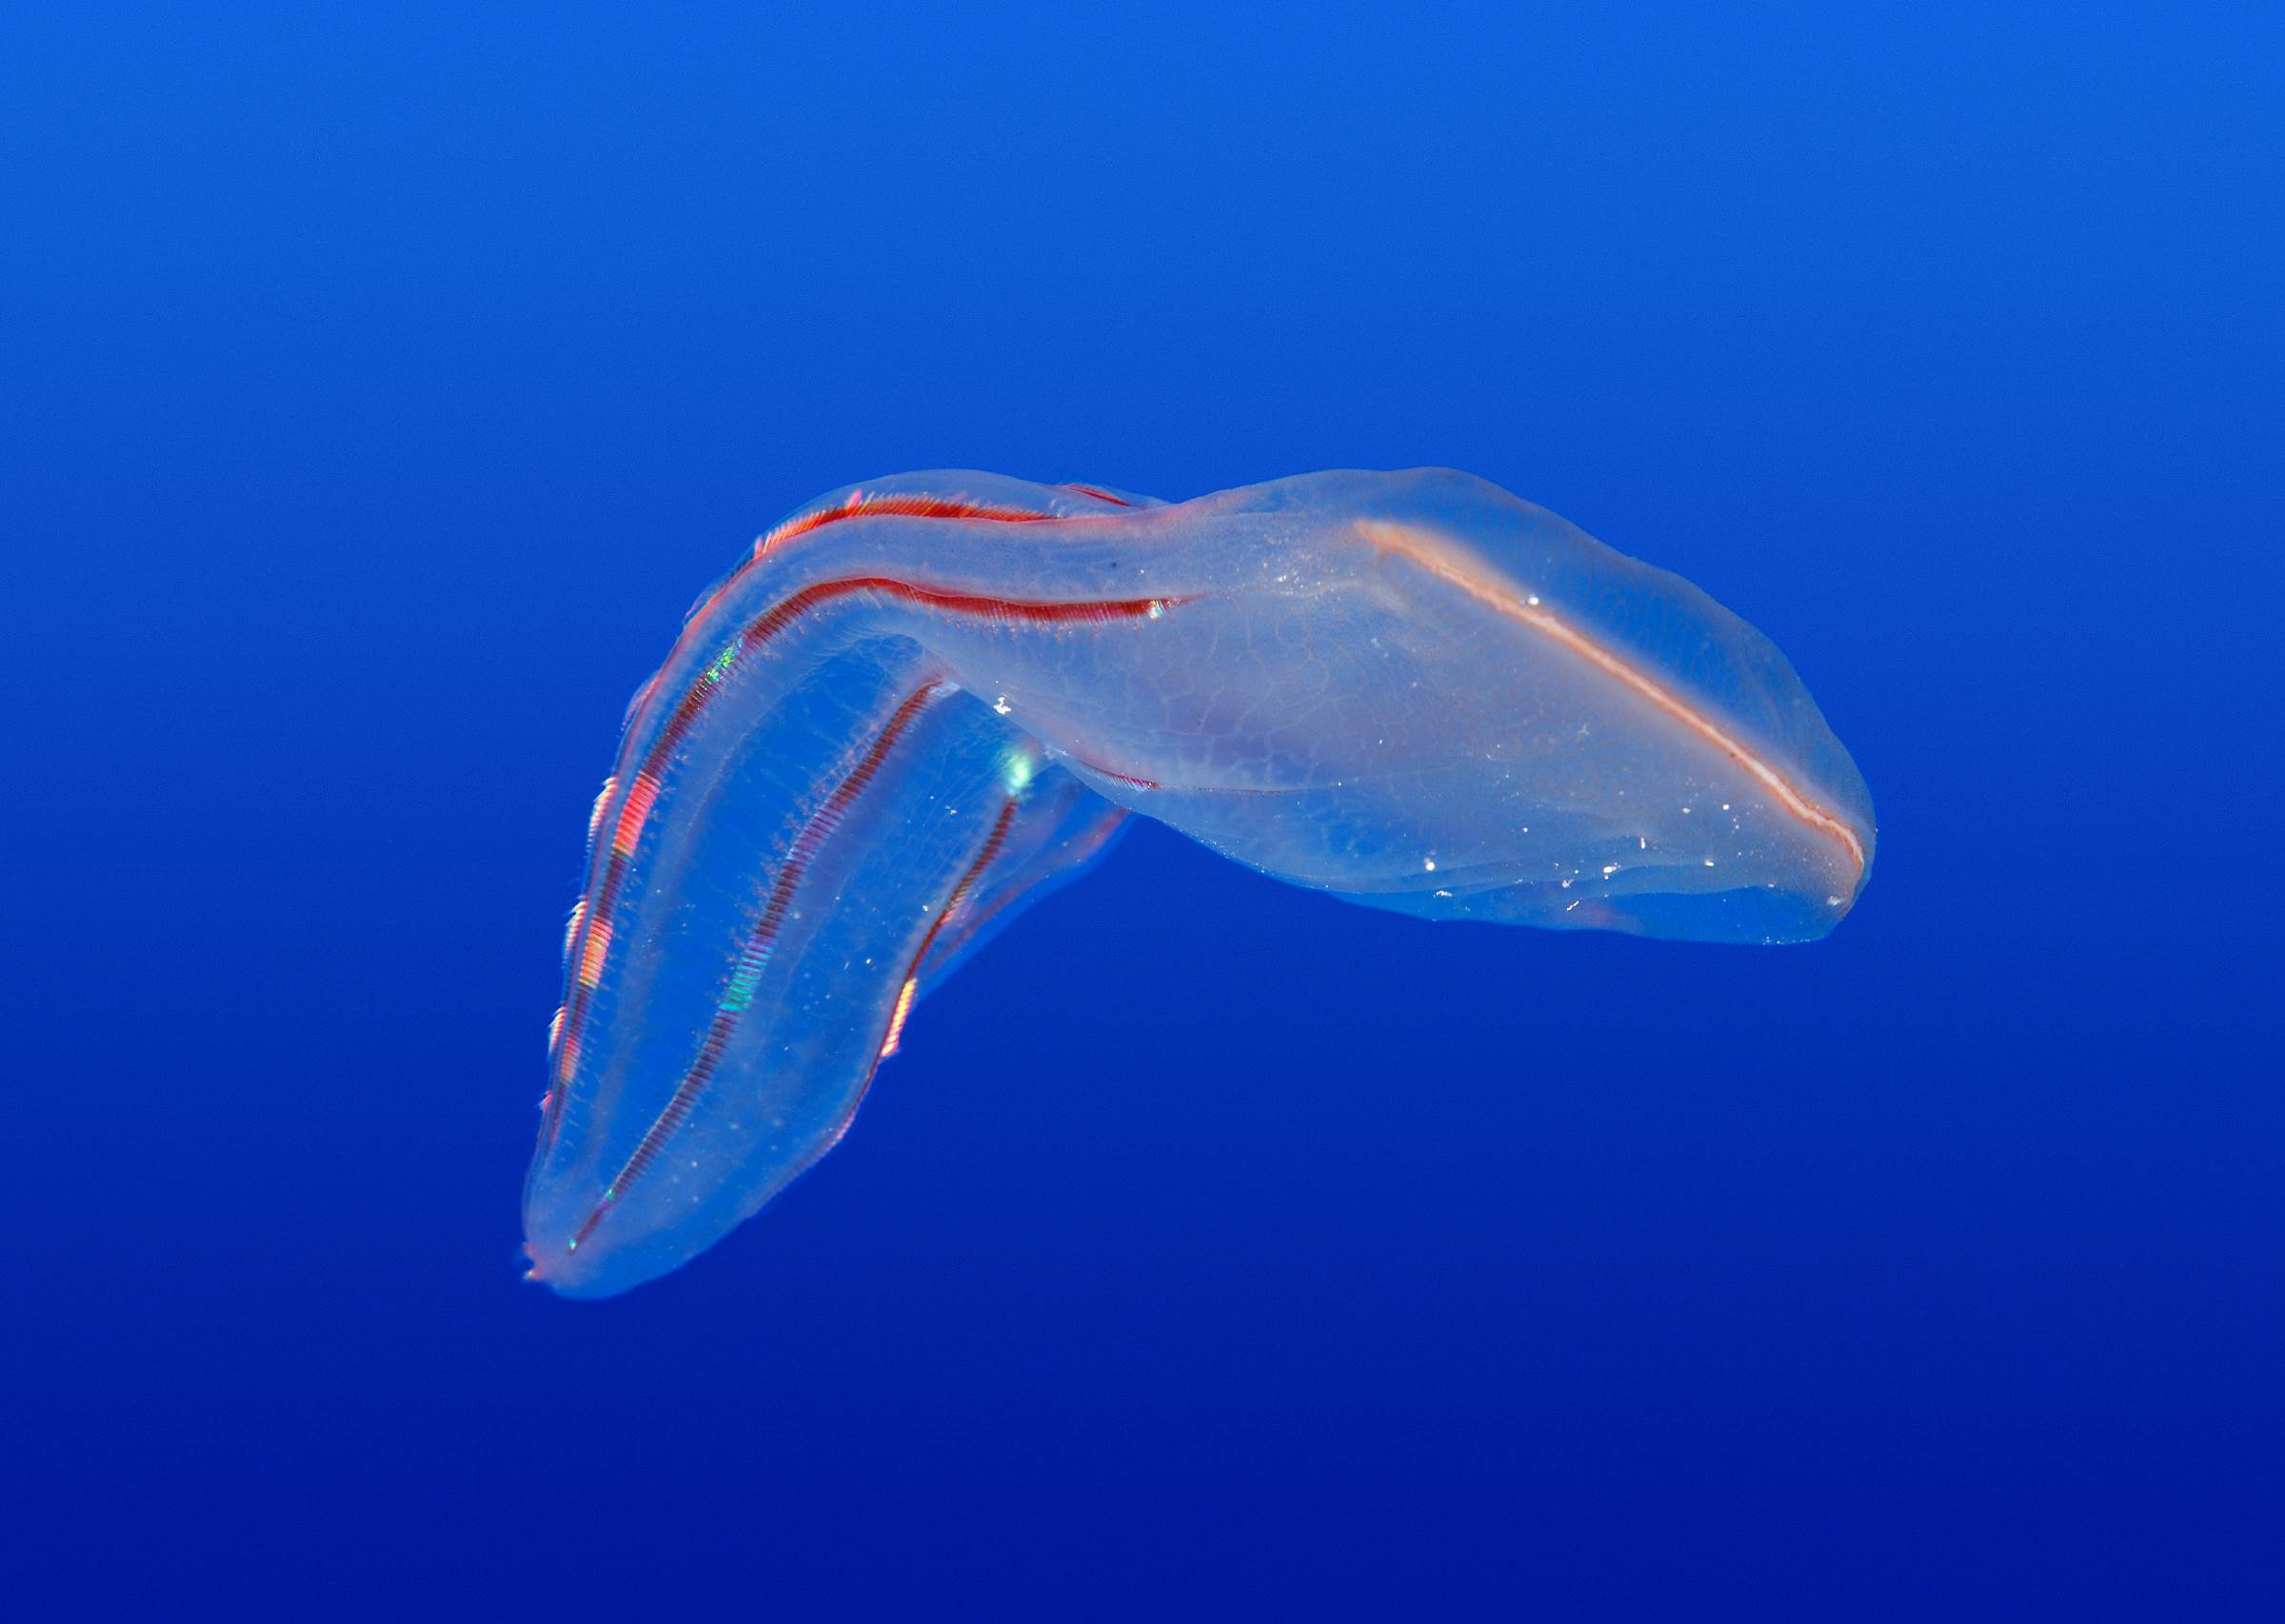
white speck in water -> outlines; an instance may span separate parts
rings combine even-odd
[[[1435,872],[1437,865],[1433,858],[1424,859],[1423,865],[1425,872]]]
[[[1610,863],[1602,866],[1601,873],[1606,880],[1618,871],[1619,865],[1616,863]]]
[[[1540,598],[1536,594],[1531,594],[1527,596],[1527,604],[1532,606],[1539,606],[1540,604]]]
[[[1008,703],[1004,696],[1001,696],[995,699],[992,707],[997,714],[1003,716],[1010,714],[1012,708]]]
[[[1712,868],[1716,866],[1715,861],[1711,858],[1703,859],[1703,864],[1705,867]]]

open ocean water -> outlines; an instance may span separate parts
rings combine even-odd
[[[2280,545],[2285,533],[2285,30],[2274,8],[16,8],[0,26],[0,669],[6,698],[0,1574],[11,1617],[2255,1619],[2285,1617],[2285,1102],[2280,1102]],[[1869,888],[1829,941],[1761,950],[1410,921],[1275,884],[1147,824],[929,999],[844,1146],[755,1220],[682,1272],[604,1303],[522,1283],[518,1207],[586,815],[629,692],[656,666],[693,596],[793,505],[844,482],[944,465],[1182,496],[1321,467],[1474,471],[1709,589],[1785,649],[1871,783],[1881,842]]]

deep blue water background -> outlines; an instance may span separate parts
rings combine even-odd
[[[2285,1211],[2276,947],[2285,31],[2256,10],[1639,12],[1205,8],[722,14],[31,10],[0,26],[0,671],[5,677],[6,1286],[0,1525],[10,1599],[40,1615],[963,1616],[2275,1617],[2285,1606]],[[1152,828],[1007,935],[925,1008],[846,1144],[758,1222],[675,1278],[597,1306],[519,1284],[516,1207],[586,809],[621,714],[694,595],[782,510],[838,482],[934,465],[1114,483],[1174,497],[1317,466],[1424,463],[1478,471],[1711,588],[1790,653],[1874,786],[1882,842],[1870,891],[1829,943],[1764,953],[1416,924],[1277,887]]]

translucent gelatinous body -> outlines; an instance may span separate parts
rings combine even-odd
[[[1464,474],[1425,471],[1305,475],[1169,505],[1095,486],[1045,486],[973,473],[909,475],[831,494],[783,523],[695,607],[666,662],[631,706],[616,769],[594,807],[587,884],[566,937],[566,997],[553,1032],[541,1141],[526,1192],[532,1274],[568,1295],[608,1295],[676,1267],[750,1215],[836,1141],[922,994],[1022,902],[1088,861],[1132,810],[1282,880],[1413,914],[1732,941],[1800,941],[1828,932],[1857,898],[1873,858],[1873,813],[1862,780],[1780,653],[1689,583],[1612,551],[1558,517]]]

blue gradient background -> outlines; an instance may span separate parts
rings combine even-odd
[[[1192,8],[630,16],[606,9],[235,8],[200,13],[35,8],[0,26],[0,677],[6,681],[6,1308],[0,1479],[10,1600],[38,1616],[1062,1617],[2276,1617],[2285,1607],[2277,936],[2285,30],[2255,9],[1636,11]],[[696,593],[783,509],[840,481],[947,464],[1182,495],[1322,465],[1423,463],[1481,472],[1716,592],[1791,655],[1875,787],[1881,857],[1859,910],[1825,945],[1763,953],[1419,925],[1277,887],[1151,828],[1015,929],[925,1008],[844,1148],[747,1230],[675,1278],[599,1306],[518,1284],[516,1208],[586,813],[624,705]]]

